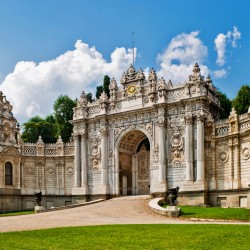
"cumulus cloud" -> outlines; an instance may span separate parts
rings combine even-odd
[[[215,78],[222,78],[226,76],[227,75],[227,71],[224,69],[220,69],[222,70],[215,70],[213,73]]]
[[[6,77],[0,86],[1,89],[13,106],[15,115],[20,122],[24,122],[31,117],[35,115],[45,116],[53,111],[53,104],[56,98],[61,94],[66,94],[73,98],[79,97],[80,93],[84,90],[86,92],[95,92],[95,86],[102,83],[104,74],[120,79],[121,75],[129,66],[132,61],[132,49],[117,48],[112,52],[110,61],[105,60],[102,55],[95,47],[91,47],[79,40],[75,44],[75,49],[64,53],[53,60],[41,62],[37,64],[33,62],[22,61],[17,63],[13,72]]]
[[[215,49],[217,52],[217,58],[216,62],[219,66],[223,66],[226,62],[226,48],[229,43],[234,49],[237,45],[237,39],[238,41],[241,37],[241,33],[238,31],[237,27],[233,26],[233,31],[229,31],[225,34],[222,33],[218,34],[214,41],[215,45]]]
[[[166,79],[170,79],[174,82],[182,82],[187,80],[187,76],[191,74],[195,63],[198,62],[201,68],[202,74],[206,75],[210,72],[207,66],[203,64],[207,56],[208,49],[198,37],[199,33],[198,31],[194,31],[188,34],[184,33],[178,35],[173,38],[167,47],[164,52],[158,55],[158,61],[160,64],[160,68],[158,72],[157,72],[159,76],[163,76]]]

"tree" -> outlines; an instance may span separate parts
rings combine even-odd
[[[232,102],[223,92],[219,91],[218,90],[219,94],[219,98],[220,104],[224,111],[224,112],[221,113],[220,116],[221,119],[227,119],[230,114],[232,107]]]
[[[24,130],[22,134],[22,138],[24,142],[36,143],[38,140],[39,136],[41,136],[45,144],[46,143],[55,143],[57,139],[56,138],[56,131],[55,120],[53,116],[54,115],[49,115],[44,119],[38,116],[36,116],[28,120],[28,122],[24,123],[23,126]]]
[[[105,75],[103,81],[103,89],[106,94],[107,94],[108,98],[110,98],[110,92],[109,88],[110,82],[110,77],[107,75]]]
[[[96,88],[96,97],[98,100],[101,94],[104,90],[102,85],[98,86]]]
[[[66,95],[60,95],[57,99],[54,104],[54,115],[56,123],[57,131],[57,138],[60,134],[63,141],[66,142],[69,140],[73,131],[73,126],[69,121],[73,119],[73,108],[76,107],[76,102]]]
[[[243,85],[238,92],[236,98],[234,99],[232,104],[236,111],[238,115],[242,114],[247,112],[250,105],[250,86],[248,85]]]
[[[92,93],[88,93],[87,95],[86,93],[86,98],[88,102],[92,103],[93,101],[93,97]]]

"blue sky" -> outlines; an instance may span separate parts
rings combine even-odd
[[[135,46],[137,50],[135,68],[141,68],[146,71],[153,66],[159,75],[163,75],[166,79],[171,78],[175,83],[186,80],[195,60],[201,65],[203,75],[210,74],[215,85],[233,99],[241,85],[249,83],[250,71],[250,47],[249,18],[250,2],[241,0],[235,1],[214,0],[206,1],[198,0],[194,1],[138,0],[117,1],[113,0],[76,0],[72,1],[60,0],[47,1],[25,0],[0,0],[0,88],[14,106],[14,113],[21,123],[25,121],[36,114],[44,116],[52,112],[53,103],[59,94],[67,94],[74,98],[79,97],[81,90],[93,91],[96,85],[101,82],[104,74],[114,76],[118,82],[121,74],[131,62],[132,32],[135,32]],[[217,50],[215,41],[217,37]]]

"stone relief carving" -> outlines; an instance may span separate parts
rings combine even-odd
[[[92,164],[92,170],[95,171],[99,170],[99,165],[101,157],[101,149],[102,148],[98,147],[98,143],[96,142],[94,142],[93,146],[91,148],[90,157]]]
[[[68,168],[67,166],[66,173],[68,175],[74,175],[74,168],[70,166]]]
[[[30,175],[34,175],[35,171],[35,166],[31,165],[32,164],[28,164],[24,166],[24,170],[26,174]]]
[[[157,143],[153,150],[153,163],[158,163],[159,161],[159,146]]]
[[[173,132],[172,136],[170,140],[171,148],[172,146],[172,151],[174,155],[174,158],[179,158],[180,156],[180,151],[183,150],[184,139],[183,138],[178,128],[176,127]]]
[[[242,149],[242,157],[245,161],[246,160],[250,158],[250,149],[247,147],[246,147]]]
[[[55,174],[55,167],[52,165],[48,165],[45,170],[47,175],[54,176]]]
[[[225,163],[226,162],[228,161],[229,155],[228,157],[228,152],[226,151],[221,151],[219,154],[219,159],[220,161]]]

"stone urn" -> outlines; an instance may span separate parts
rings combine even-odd
[[[170,206],[175,206],[175,201],[177,200],[179,188],[178,185],[176,188],[172,188],[167,190],[168,196],[170,202]]]
[[[37,206],[43,206],[41,204],[42,196],[42,192],[38,192],[36,193],[35,194],[35,200],[37,204]]]

